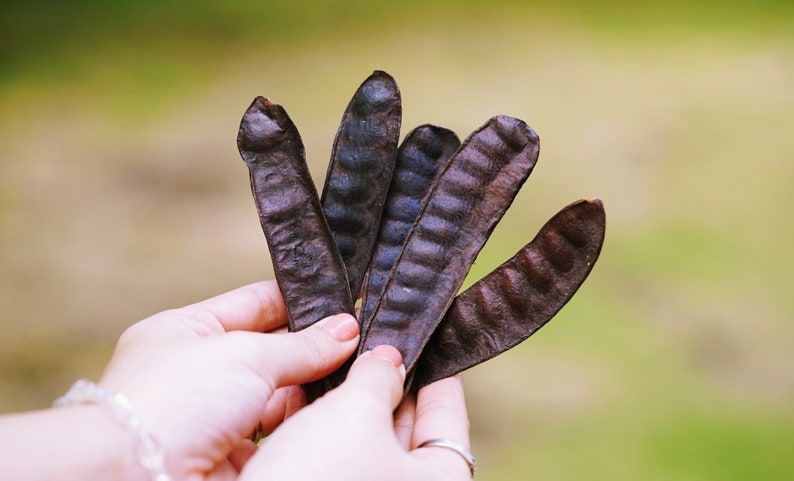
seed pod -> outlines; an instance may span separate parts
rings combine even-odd
[[[359,88],[348,105],[335,139],[321,200],[322,207],[327,221],[345,264],[351,293],[358,296],[378,230],[378,225],[394,167],[401,122],[401,99],[399,90],[393,78],[384,72],[376,70]]]
[[[365,277],[363,292],[362,306],[358,314],[361,326],[367,326],[372,311],[402,244],[419,210],[422,199],[436,175],[461,143],[453,131],[430,125],[423,125],[410,132],[403,141],[398,151],[395,166],[384,207],[377,238]],[[309,402],[342,383],[352,362],[348,361],[345,365],[318,383],[314,383],[304,386]]]
[[[407,235],[417,216],[423,200],[432,183],[442,168],[460,145],[460,141],[453,131],[430,125],[421,125],[408,134],[400,146],[377,237],[365,278],[359,321],[363,332],[370,323],[375,306]]]
[[[598,257],[603,243],[605,230],[605,213],[601,201],[597,199],[589,201],[579,201],[566,207],[545,224],[534,239],[509,260],[457,296],[420,356],[411,388],[416,389],[440,379],[453,375],[510,349],[529,337],[544,325],[567,303],[587,277]]]
[[[539,150],[539,138],[523,121],[504,116],[493,118],[467,138],[459,150],[452,158],[434,184],[411,230],[392,270],[383,293],[374,311],[373,320],[365,334],[360,353],[381,344],[391,344],[401,351],[406,368],[411,372],[423,347],[449,307],[477,254],[527,178],[536,163]]]
[[[299,133],[283,108],[262,97],[257,97],[245,113],[241,122],[237,141],[240,154],[249,168],[251,186],[263,230],[266,236],[277,280],[286,304],[290,331],[298,331],[327,316],[341,312],[354,313],[353,305],[342,261],[322,212],[316,190],[307,168],[304,149]]]

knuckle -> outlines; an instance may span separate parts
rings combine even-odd
[[[304,349],[305,349],[306,359],[312,366],[322,366],[326,361],[328,356],[327,353],[326,344],[315,333],[308,330],[306,330],[298,334],[301,336]]]

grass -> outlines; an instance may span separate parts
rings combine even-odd
[[[523,16],[534,29],[536,16],[545,23],[560,25],[641,45],[647,42],[680,42],[682,32],[687,37],[773,38],[794,24],[790,2],[770,0],[756,2],[674,1],[645,2],[628,8],[615,1],[594,3],[577,0],[562,2],[503,2],[486,4],[472,1],[402,2],[399,6],[355,0],[318,1],[302,0],[291,2],[240,0],[232,2],[187,1],[183,0],[102,2],[87,0],[66,3],[43,0],[30,2],[10,1],[0,6],[0,91],[8,90],[15,95],[39,95],[57,82],[61,91],[90,91],[86,100],[117,115],[141,117],[179,95],[184,89],[215,80],[229,66],[230,52],[249,52],[255,43],[260,55],[267,56],[287,48],[363,38],[375,44],[384,31],[397,31],[402,24],[417,28],[450,28],[460,21],[475,32],[490,29],[490,25]]]

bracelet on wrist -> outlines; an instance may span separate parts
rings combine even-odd
[[[84,378],[74,383],[68,392],[54,402],[53,406],[57,408],[71,405],[84,404],[95,404],[100,405],[108,409],[115,420],[129,429],[135,437],[135,451],[138,461],[148,472],[152,481],[174,481],[165,468],[165,453],[154,437],[146,428],[126,396],[122,393],[108,391],[95,383]]]

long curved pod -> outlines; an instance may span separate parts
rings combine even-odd
[[[429,193],[393,267],[373,314],[371,323],[365,327],[360,353],[382,344],[389,344],[399,348],[408,372],[412,370],[422,350],[455,296],[479,251],[533,169],[539,154],[539,137],[524,121],[504,116],[498,116],[491,119],[467,138],[436,180]]]
[[[370,324],[373,312],[402,246],[419,213],[422,203],[435,179],[461,144],[455,132],[441,127],[425,124],[414,129],[405,138],[399,148],[394,171],[386,199],[377,238],[367,270],[363,287],[363,294],[359,316],[360,324],[365,327]]]
[[[385,72],[375,71],[361,85],[354,94],[343,115],[336,135],[320,201],[330,229],[344,262],[351,292],[354,298],[358,296],[376,237],[397,154],[402,112],[400,92],[395,80]]]
[[[416,368],[411,387],[416,389],[479,364],[521,343],[543,326],[569,301],[590,273],[602,248],[605,232],[605,212],[600,199],[577,201],[561,210],[544,225],[534,239],[510,259],[457,296],[423,351]]]

